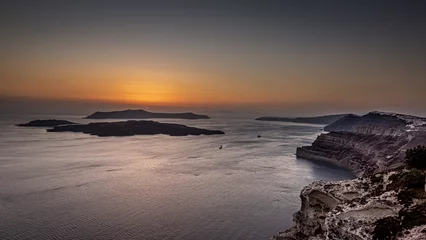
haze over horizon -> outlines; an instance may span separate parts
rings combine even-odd
[[[0,110],[9,110],[43,108],[109,109],[122,107],[218,110],[239,110],[272,113],[279,115],[304,115],[353,112],[358,113],[376,110],[400,112],[425,116],[426,60],[426,1],[278,1],[224,1],[209,1],[3,1],[0,5],[0,50],[3,57],[0,61]]]

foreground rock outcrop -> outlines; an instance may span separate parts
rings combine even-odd
[[[339,114],[337,115],[329,115],[314,117],[301,117],[293,118],[273,117],[261,117],[254,120],[263,121],[269,121],[290,122],[300,123],[321,124],[330,124],[348,115],[349,114]]]
[[[304,188],[300,196],[302,203],[300,211],[293,215],[295,226],[273,237],[274,240],[318,240],[322,239],[369,240],[402,239],[421,240],[426,240],[426,202],[425,183],[426,171],[406,169],[402,169],[385,172],[362,178],[334,182],[322,181],[315,182]]]
[[[350,169],[358,176],[382,171],[403,165],[405,151],[416,146],[426,144],[426,119],[407,115],[376,112],[372,112],[363,116],[349,115],[340,119],[324,128],[328,133],[319,135],[312,145],[297,148],[296,154],[298,157],[315,160],[327,161]]]
[[[52,127],[62,125],[76,124],[76,123],[65,120],[47,119],[49,120],[34,120],[27,123],[17,124],[16,125],[16,126],[25,127]]]
[[[224,132],[217,130],[212,130],[202,129],[178,124],[162,123],[151,121],[138,121],[132,120],[134,121],[106,122],[99,122],[86,124],[68,125],[57,126],[46,131],[51,132],[80,132],[103,137],[110,136],[122,136],[145,135],[165,134],[172,136],[203,135],[225,134]]]
[[[209,116],[196,114],[190,112],[186,113],[155,113],[146,111],[141,109],[139,110],[126,110],[122,111],[100,112],[96,112],[86,117],[88,119],[137,119],[158,118],[164,118],[187,119],[209,119]]]

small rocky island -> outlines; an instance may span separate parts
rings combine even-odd
[[[77,124],[76,123],[65,120],[47,119],[49,120],[34,120],[27,123],[17,124],[16,125],[16,126],[23,127],[53,127],[61,125]]]
[[[183,113],[159,113],[149,112],[141,109],[137,110],[132,110],[127,110],[122,111],[100,112],[96,112],[84,118],[87,119],[142,119],[157,118],[190,119],[190,120],[195,119],[209,119],[209,116],[203,115],[195,114],[191,112]]]
[[[299,123],[320,124],[330,124],[342,118],[347,116],[349,114],[340,114],[336,115],[329,115],[314,117],[299,117],[295,118],[275,117],[261,117],[254,120],[263,121],[268,121],[289,122]]]
[[[133,120],[128,121],[112,122],[99,122],[86,124],[68,125],[57,126],[46,131],[51,132],[79,132],[94,135],[101,137],[114,136],[123,136],[146,135],[164,134],[172,136],[202,135],[224,134],[224,131],[202,129],[179,124],[161,123],[153,121],[140,120],[140,121]]]

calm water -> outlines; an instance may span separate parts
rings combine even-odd
[[[220,239],[266,239],[292,225],[292,214],[299,209],[299,193],[304,186],[315,180],[338,180],[352,177],[351,173],[338,168],[295,158],[296,146],[310,144],[321,131],[322,126],[254,121],[252,117],[218,116],[209,120],[160,120],[225,131],[227,135],[174,137],[160,135],[154,136],[117,137],[101,138],[78,133],[48,133],[42,128],[19,128],[12,125],[35,119],[52,117],[80,122],[90,122],[78,116],[38,116],[3,117],[0,121],[0,239]]]

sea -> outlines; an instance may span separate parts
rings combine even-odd
[[[100,120],[82,119],[84,115],[26,114],[0,116],[0,239],[44,239],[134,239],[159,240],[169,239],[184,240],[199,239],[205,240],[236,239],[255,240],[270,239],[275,234],[292,226],[292,215],[300,209],[300,193],[303,187],[317,180],[338,180],[354,178],[353,174],[344,169],[328,164],[296,158],[295,154],[297,146],[310,145],[323,130],[324,125],[255,121],[255,116],[244,114],[218,112],[209,114],[211,119],[193,120],[153,119],[162,122],[184,124],[190,126],[225,131],[225,135],[174,137],[163,135],[120,137],[100,137],[79,133],[48,133],[45,128],[18,127],[14,125],[36,119],[64,119],[79,123],[86,123]]]

